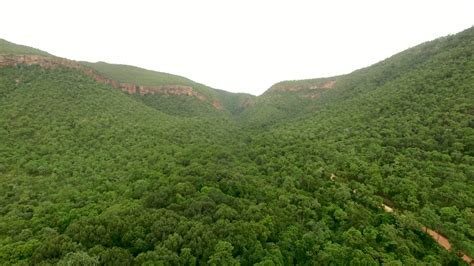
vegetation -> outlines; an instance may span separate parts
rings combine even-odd
[[[0,67],[0,264],[119,265],[328,265],[446,265],[463,263],[454,253],[460,250],[472,257],[474,253],[474,105],[474,27],[461,33],[422,44],[374,65],[337,78],[334,87],[317,91],[318,98],[304,98],[306,94],[315,92],[310,85],[321,80],[290,82],[292,86],[302,86],[298,91],[270,91],[257,98],[210,89],[207,94],[221,100],[227,111],[219,114],[178,97],[149,98],[126,94],[98,82],[75,70],[60,68],[46,70],[36,66]],[[454,252],[444,250],[420,228],[422,224],[448,236]],[[396,207],[397,213],[385,213],[381,207],[382,203]]]
[[[225,109],[224,114],[229,115],[235,115],[243,111],[243,104],[251,100],[255,97],[249,94],[239,93],[236,94],[214,89],[183,77],[171,74],[148,70],[132,66],[112,64],[101,62],[96,63],[82,62],[85,65],[92,68],[107,77],[122,83],[127,83],[144,86],[177,85],[190,86],[195,91],[205,96],[208,100],[204,102],[192,97],[183,97],[156,95],[148,95],[145,97],[134,97],[138,100],[158,110],[172,115],[189,116],[219,116],[224,113],[212,106],[212,101],[218,101]]]
[[[0,54],[12,54],[31,55],[52,56],[52,55],[46,52],[33,48],[26,46],[15,44],[7,41],[3,39],[0,39]]]
[[[141,68],[132,66],[115,64],[110,64],[103,62],[92,63],[86,62],[81,63],[92,68],[105,75],[110,78],[122,83],[129,83],[146,86],[173,85],[180,85],[193,86],[198,84],[188,79],[180,76],[171,74],[160,72],[148,70]]]

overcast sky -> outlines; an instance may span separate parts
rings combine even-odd
[[[246,92],[259,95],[277,81],[321,77],[343,74],[374,63],[417,44],[442,36],[456,33],[474,25],[474,0],[424,1],[407,0],[385,1],[381,0],[365,1],[310,1],[244,0],[228,1],[222,0],[116,1],[47,1],[2,0],[0,4],[0,38],[41,49],[58,56],[75,60],[100,61],[133,65],[159,71],[181,75],[212,87],[235,92]]]

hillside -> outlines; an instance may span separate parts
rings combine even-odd
[[[447,56],[446,60],[453,60],[450,54],[457,51],[456,56],[469,58],[473,27],[456,35],[444,37],[418,45],[366,68],[357,70],[349,74],[333,77],[279,82],[266,91],[258,100],[259,103],[246,110],[244,122],[253,127],[264,127],[279,122],[289,121],[314,114],[314,111],[322,108],[326,105],[346,100],[353,97],[364,97],[364,93],[378,89],[387,83],[391,82],[412,71],[421,67],[432,67],[424,65],[434,57]],[[441,69],[442,73],[452,71],[449,69]],[[465,64],[458,67],[464,68]]]
[[[30,47],[22,45],[15,44],[7,41],[3,39],[0,39],[0,54],[11,54],[32,55],[51,56],[53,56],[48,53],[35,48]]]
[[[35,57],[28,59],[19,52],[0,60],[0,246],[0,264],[114,265],[459,265],[464,262],[456,253],[474,256],[474,141],[474,27],[463,32],[419,45],[371,66],[343,76],[277,83],[260,97],[216,90],[179,76],[127,66]],[[449,239],[451,250],[446,250],[430,237],[436,233]],[[217,100],[221,109],[212,104]]]
[[[145,97],[134,97],[142,101],[146,104],[163,112],[175,115],[198,116],[219,115],[223,112],[229,114],[233,114],[239,111],[245,102],[241,99],[253,98],[253,96],[246,94],[235,94],[211,88],[195,82],[183,77],[166,73],[152,71],[132,66],[111,64],[101,62],[95,63],[81,62],[85,65],[92,68],[107,77],[122,83],[135,84],[139,86],[165,86],[169,85],[176,86],[181,86],[185,88],[172,95],[155,94],[151,95],[145,95]],[[181,97],[189,94],[186,89],[190,89],[194,91],[197,97]]]
[[[334,87],[326,90],[312,105],[318,108],[315,113],[306,108],[297,120],[287,120],[282,124],[274,123],[271,131],[261,134],[258,139],[268,145],[286,148],[294,157],[288,163],[291,167],[309,165],[317,161],[324,161],[324,168],[354,185],[366,184],[374,194],[379,195],[393,206],[415,214],[419,221],[442,232],[455,242],[458,248],[473,254],[474,250],[472,228],[474,199],[473,160],[473,137],[474,61],[474,29],[471,28],[454,36],[450,36],[422,44],[365,69],[337,78]],[[275,154],[265,156],[273,158],[266,167],[281,167],[281,160],[288,161],[286,152],[275,150]],[[309,81],[295,81],[287,83],[293,86],[300,85],[303,92],[309,83],[322,80]],[[294,91],[278,92],[270,90],[264,96],[269,98],[273,94],[289,94],[296,98]]]

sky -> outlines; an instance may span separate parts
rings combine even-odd
[[[415,45],[443,36],[456,33],[474,25],[474,0],[449,0],[443,1],[407,0],[309,1],[298,0],[286,1],[247,0],[229,1],[224,0],[106,1],[1,0],[0,38],[41,49],[57,56],[80,61],[119,63],[180,75],[215,88],[258,95],[278,81],[332,76],[351,72],[359,68],[368,66]]]

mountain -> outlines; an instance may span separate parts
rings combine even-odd
[[[0,51],[0,264],[116,265],[292,265],[365,264],[408,265],[458,265],[474,256],[474,167],[474,105],[474,27],[460,33],[421,44],[373,65],[341,76],[277,83],[259,97],[214,89],[179,76],[122,65],[80,62],[55,57],[39,50],[2,41]]]
[[[0,40],[0,54],[3,54],[1,65],[14,65],[18,63],[29,64],[38,64],[49,67],[58,65],[81,70],[98,81],[111,85],[128,93],[131,97],[165,113],[181,116],[219,116],[239,113],[244,107],[245,103],[255,97],[248,94],[236,94],[214,89],[179,76],[160,72],[152,71],[132,66],[109,64],[102,62],[94,63],[73,61],[55,57],[47,53],[37,49]]]
[[[456,56],[463,58],[470,56],[468,47],[472,44],[471,40],[473,28],[472,28],[453,36],[444,37],[424,43],[393,56],[366,68],[357,70],[352,73],[340,76],[305,80],[286,81],[275,84],[258,99],[261,104],[254,105],[254,109],[248,110],[251,114],[249,119],[255,119],[260,116],[269,116],[262,119],[264,124],[274,120],[278,121],[288,119],[292,120],[301,115],[313,114],[315,109],[320,109],[328,103],[331,104],[354,97],[364,97],[366,93],[378,90],[391,82],[398,82],[403,76],[411,73],[418,68],[429,68],[434,67],[434,63],[427,65],[435,60],[440,64],[445,64],[444,60],[448,60],[448,63],[457,58],[452,58]],[[439,66],[435,69],[444,74],[451,70],[445,69],[439,70]],[[462,49],[465,54],[455,54],[455,51]],[[260,127],[263,123],[257,123]],[[460,68],[466,67],[461,64]]]
[[[212,113],[216,114],[223,113],[237,113],[246,98],[251,99],[253,95],[245,94],[234,94],[214,89],[180,76],[148,70],[132,66],[109,64],[103,62],[93,63],[81,62],[85,65],[95,70],[109,78],[117,81],[121,83],[132,84],[151,88],[151,93],[146,93],[135,98],[148,105],[161,111],[177,115],[190,115],[199,116],[208,115]],[[157,88],[158,92],[162,88],[169,91],[166,93],[153,93],[153,88]],[[136,93],[130,90],[129,93]],[[181,97],[183,96],[193,96],[191,97]],[[238,99],[243,98],[243,100]]]
[[[455,35],[441,38],[417,46],[364,69],[358,70],[350,74],[333,78],[286,82],[277,84],[261,97],[267,99],[266,106],[255,106],[254,114],[265,114],[265,109],[281,107],[281,102],[271,100],[292,97],[292,101],[282,102],[297,111],[284,113],[286,117],[273,113],[269,115],[274,119],[266,131],[257,137],[266,144],[285,149],[267,156],[279,161],[287,158],[286,149],[294,156],[288,165],[311,165],[312,161],[324,162],[325,171],[337,172],[350,182],[363,183],[392,206],[415,213],[425,225],[436,228],[457,243],[461,249],[473,252],[472,223],[472,210],[474,194],[474,183],[472,168],[474,127],[473,122],[474,76],[474,27]],[[295,104],[297,98],[304,98],[310,91],[320,95],[311,102]]]

